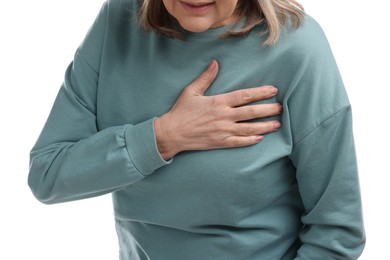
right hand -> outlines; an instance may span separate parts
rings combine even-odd
[[[267,104],[247,105],[247,104],[272,97],[276,95],[278,91],[274,86],[265,86],[239,90],[228,93],[212,96],[204,96],[204,93],[212,83],[218,74],[219,68],[217,61],[213,60],[206,71],[201,74],[196,80],[186,87],[170,111],[155,120],[155,131],[158,149],[162,157],[166,160],[171,158],[182,151],[191,150],[207,150],[221,148],[228,148],[248,146],[260,142],[263,138],[263,134],[275,131],[279,129],[280,125],[279,121],[253,122],[247,122],[248,120],[273,116],[282,113],[282,105],[277,103]]]

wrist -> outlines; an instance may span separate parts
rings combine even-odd
[[[170,124],[166,122],[167,120],[166,116],[163,115],[163,116],[156,118],[154,122],[155,134],[157,146],[159,152],[161,156],[164,160],[168,160],[175,156],[176,154],[180,152],[174,138],[172,136],[172,132],[170,129]]]

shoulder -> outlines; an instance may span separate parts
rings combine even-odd
[[[132,20],[137,18],[138,7],[141,1],[139,0],[106,0],[103,4],[92,25],[89,30],[87,35],[87,39],[91,37],[93,41],[101,42],[105,37],[106,33],[112,29],[116,27],[120,26],[120,24],[127,23]]]
[[[274,46],[270,47],[284,63],[290,66],[296,73],[301,72],[303,77],[308,78],[314,78],[322,75],[322,76],[326,77],[331,75],[339,77],[338,67],[329,43],[325,34],[321,26],[315,19],[308,15],[305,15],[305,19],[298,28],[294,28],[286,26],[283,30],[279,42]]]
[[[108,19],[118,18],[122,18],[125,16],[129,17],[130,16],[136,16],[142,1],[140,0],[106,0],[103,5],[101,14],[102,13],[107,16]]]
[[[118,9],[122,9],[124,8],[129,10],[134,9],[136,10],[142,3],[142,1],[140,0],[106,0],[103,5],[103,6],[107,6],[107,7],[112,9],[113,10]]]
[[[300,25],[297,29],[293,29],[290,25],[285,30],[285,36],[291,39],[297,40],[300,39],[304,39],[308,40],[310,39],[315,41],[318,40],[322,40],[325,36],[324,32],[320,24],[314,18],[309,15],[305,14],[304,19]]]
[[[138,32],[138,25],[137,16],[138,8],[142,0],[108,0],[104,2],[100,11],[97,15],[94,22],[90,27],[87,34],[77,50],[80,55],[98,72],[102,55],[104,49],[116,47],[115,44],[121,43],[125,44],[125,39],[129,34]]]
[[[329,43],[325,34],[322,28],[318,22],[312,17],[308,15],[305,15],[305,19],[298,28],[293,28],[290,26],[285,27],[282,33],[279,41],[275,47],[287,53],[300,60],[311,61],[311,62],[320,61],[323,59],[332,59],[333,57]]]
[[[98,20],[104,20],[107,24],[106,25],[113,21],[117,20],[119,21],[124,19],[122,18],[136,17],[140,6],[142,1],[140,0],[106,0],[103,4],[101,9],[97,17]]]
[[[294,137],[298,140],[317,126],[344,108],[350,105],[346,91],[336,62],[327,39],[323,30],[317,21],[310,16],[306,16],[304,22],[296,29],[286,29],[283,34],[280,40],[275,47],[280,55],[291,76],[292,80],[286,93],[284,101],[290,112],[292,129],[296,129]]]

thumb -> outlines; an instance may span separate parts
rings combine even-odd
[[[204,93],[209,87],[215,79],[217,76],[219,70],[219,66],[217,61],[216,60],[212,60],[212,61],[206,71],[205,71],[194,81],[188,86],[189,90],[195,94],[196,95],[204,95]]]

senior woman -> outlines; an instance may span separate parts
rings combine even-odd
[[[29,183],[35,196],[44,203],[59,203],[112,193],[121,259],[233,259],[356,259],[362,252],[365,241],[353,138],[350,104],[335,62],[325,37],[319,25],[303,12],[303,8],[293,0],[108,0],[75,55],[45,126],[31,153]]]

